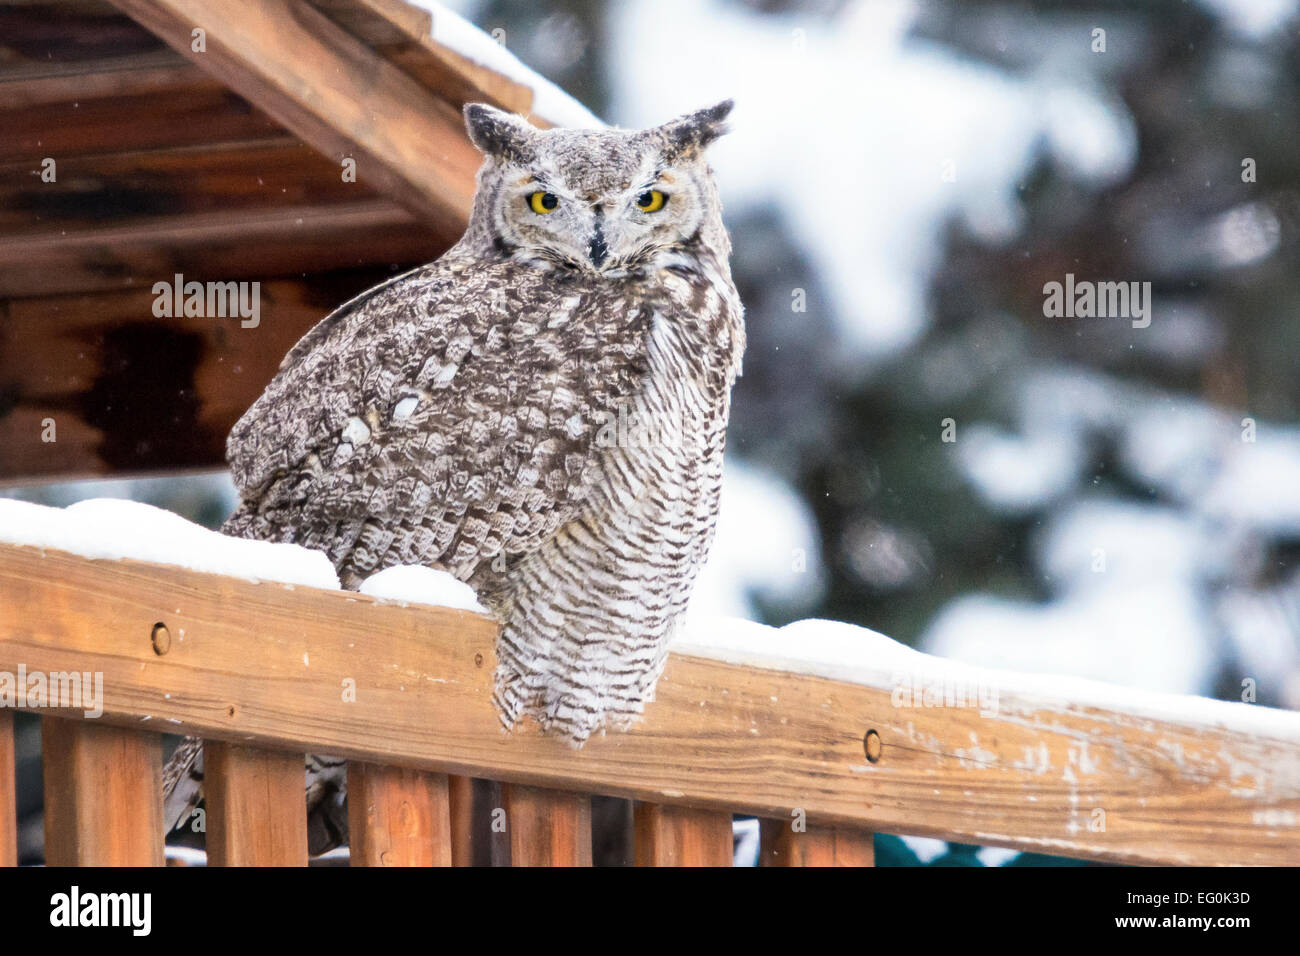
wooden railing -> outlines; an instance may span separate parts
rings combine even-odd
[[[1168,717],[1098,703],[1041,699],[1022,690],[1001,692],[996,714],[968,707],[897,707],[890,687],[674,653],[644,720],[630,730],[596,737],[579,751],[527,728],[504,734],[490,701],[495,625],[474,613],[384,602],[359,594],[255,582],[132,561],[97,561],[55,551],[0,545],[0,672],[101,672],[104,715],[42,709],[46,852],[50,864],[161,864],[160,732],[197,734],[205,738],[206,840],[211,864],[303,864],[307,855],[302,755],[309,752],[349,758],[351,862],[365,865],[466,863],[469,776],[500,781],[514,865],[588,864],[592,855],[590,793],[635,799],[635,862],[645,865],[729,863],[733,812],[763,818],[764,862],[780,865],[870,864],[872,831],[914,834],[1099,860],[1172,864],[1300,863],[1300,714],[1256,713],[1247,705],[1219,705],[1211,719],[1194,719],[1196,708],[1173,709]],[[15,860],[12,715],[0,710],[0,864]]]

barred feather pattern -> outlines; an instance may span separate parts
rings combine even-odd
[[[495,700],[507,728],[525,713],[577,744],[604,726],[626,727],[651,699],[671,641],[709,548],[716,523],[729,396],[741,344],[732,317],[739,304],[708,257],[684,260],[661,278],[671,307],[655,313],[646,345],[648,367],[644,386],[634,397],[614,443],[600,457],[592,493],[579,515],[510,568],[499,613],[504,624],[498,647]],[[686,317],[714,316],[713,322],[682,321]]]

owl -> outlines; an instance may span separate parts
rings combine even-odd
[[[598,730],[627,727],[650,699],[715,530],[731,389],[740,369],[745,340],[742,307],[729,270],[730,243],[705,148],[723,133],[732,104],[727,101],[647,130],[535,128],[522,118],[476,103],[464,108],[469,137],[484,155],[467,232],[443,257],[363,293],[321,321],[288,352],[276,377],[230,433],[226,453],[242,501],[222,530],[233,536],[302,544],[327,553],[348,589],[388,566],[417,564],[442,569],[471,585],[500,623],[493,700],[506,729],[527,718],[578,747]]]

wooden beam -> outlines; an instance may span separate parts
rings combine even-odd
[[[637,866],[660,867],[727,867],[733,864],[733,839],[732,816],[729,812],[638,802],[635,807],[635,860]]]
[[[160,866],[164,864],[162,817],[161,738],[156,734],[87,721],[45,716],[42,721],[42,760],[44,783],[44,822],[46,863],[51,866]]]
[[[179,84],[198,79],[211,88],[214,82],[168,47],[148,52],[69,61],[23,60],[0,63],[0,101],[8,109],[120,96],[173,89]]]
[[[470,143],[458,111],[303,0],[113,0],[116,5],[191,60],[333,160],[351,156],[357,160],[358,178],[425,218],[446,237],[459,236],[468,218],[480,156]],[[204,52],[192,48],[194,29],[206,31]]]
[[[531,88],[484,66],[433,40],[434,14],[399,0],[310,0],[314,5],[354,36],[417,79],[427,88],[457,108],[469,102],[486,102],[506,110],[526,115],[539,126],[550,126],[545,118],[531,115],[534,94]]]
[[[206,813],[206,844],[209,866],[306,866],[308,855],[304,755],[272,751],[217,741],[204,741],[204,790]]]
[[[589,794],[560,791],[517,784],[503,786],[504,807],[510,839],[511,865],[517,867],[560,866],[592,866],[591,802]]]
[[[362,184],[343,181],[343,170],[289,134],[256,139],[168,148],[59,157],[57,181],[45,182],[33,173],[36,161],[0,164],[0,233],[8,242],[19,243],[32,234],[51,233],[55,224],[62,235],[112,225],[113,229],[163,217],[174,224],[181,217],[218,213],[232,222],[242,210],[261,214],[291,206],[317,210],[337,203],[344,212],[350,204],[379,198]],[[386,201],[398,222],[413,221],[404,211]],[[47,276],[46,295],[58,290],[58,281]]]
[[[226,282],[296,276],[381,263],[421,263],[437,257],[446,247],[431,231],[386,199],[370,199],[350,203],[245,209],[157,217],[70,231],[55,227],[0,237],[0,299],[59,295],[135,288],[147,290],[181,272],[188,280]]]
[[[0,709],[0,867],[13,867],[17,865],[18,854],[17,841],[17,810],[15,769],[16,760],[13,710]]]
[[[78,76],[62,77],[26,86],[17,80],[0,85],[0,164],[26,163],[29,175],[39,175],[45,157],[64,162],[69,157],[137,150],[173,148],[231,140],[240,141],[274,136],[284,131],[276,122],[213,79],[188,66],[151,82],[129,72],[109,74],[109,81],[87,81]],[[84,83],[87,93],[77,92]]]
[[[350,856],[351,866],[452,866],[452,836],[447,775],[352,761],[348,766],[347,789]]]
[[[466,612],[387,603],[364,595],[253,582],[130,561],[94,561],[49,550],[0,545],[0,668],[103,671],[105,719],[136,727],[168,720],[174,731],[509,782],[785,819],[802,809],[809,823],[919,835],[1101,860],[1173,864],[1294,863],[1300,859],[1300,715],[1243,705],[1220,705],[1211,718],[1164,717],[999,687],[997,709],[895,706],[891,682],[857,683],[673,653],[643,720],[628,731],[598,736],[577,750],[526,725],[503,735],[491,702],[496,627],[490,619]],[[164,658],[154,653],[149,637],[157,620],[186,635]],[[343,704],[337,691],[346,677],[358,681],[357,701]],[[1187,703],[1172,713],[1205,713],[1205,702]]]
[[[764,819],[760,823],[761,844],[760,865],[767,866],[811,867],[874,867],[874,835],[869,831],[856,829],[809,826],[802,832],[796,832],[789,821]]]

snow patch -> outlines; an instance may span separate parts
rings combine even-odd
[[[432,40],[481,65],[532,89],[534,95],[532,113],[556,125],[577,128],[598,128],[606,125],[578,101],[523,63],[503,45],[455,12],[435,0],[411,0],[414,4],[432,13]]]
[[[947,853],[949,848],[947,842],[934,838],[915,836],[902,836],[901,839],[923,865],[927,865]]]
[[[0,541],[12,544],[60,550],[94,559],[110,560],[131,559],[173,565],[196,571],[226,575],[253,581],[270,581],[338,590],[339,582],[333,567],[324,553],[292,544],[238,539],[198,526],[171,512],[146,504],[127,500],[103,498],[81,501],[61,509],[13,499],[0,499]]]
[[[486,610],[479,602],[473,589],[445,571],[417,565],[389,567],[365,579],[359,589],[361,593],[406,604],[423,604],[487,614]]]
[[[805,620],[777,628],[742,620],[691,616],[670,649],[675,653],[893,690],[903,678],[913,685],[933,682],[968,688],[991,688],[1029,704],[1060,709],[1079,706],[1119,711],[1135,716],[1201,727],[1227,726],[1248,733],[1284,740],[1300,741],[1300,713],[1187,695],[1144,690],[1070,676],[981,667],[924,654],[869,629],[831,620]],[[1042,629],[1033,631],[1041,639]]]

